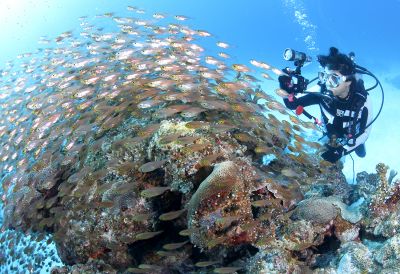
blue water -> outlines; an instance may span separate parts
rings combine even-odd
[[[77,18],[83,15],[92,15],[113,11],[121,15],[130,13],[125,9],[128,4],[145,9],[149,13],[160,12],[185,15],[191,18],[190,24],[206,29],[219,38],[228,41],[234,46],[235,56],[242,60],[257,57],[268,60],[276,64],[281,61],[281,52],[287,46],[307,51],[307,46],[304,39],[307,34],[312,33],[316,46],[320,50],[308,52],[313,54],[326,53],[329,46],[334,45],[345,52],[355,51],[361,63],[375,70],[383,70],[396,65],[396,47],[399,43],[398,30],[398,15],[400,4],[399,0],[389,0],[381,4],[371,0],[363,1],[350,1],[340,0],[332,2],[322,1],[278,0],[265,1],[261,0],[249,1],[177,0],[130,1],[126,0],[87,0],[83,1],[73,0],[60,0],[56,1],[44,0],[35,1],[23,0],[2,0],[0,4],[0,35],[2,42],[0,46],[0,64],[9,59],[13,59],[17,54],[36,49],[38,38],[43,35],[54,36],[66,30],[75,29],[78,23]],[[314,32],[310,31],[312,27],[300,24],[295,15],[296,11],[305,16],[305,21],[316,27]]]
[[[43,45],[38,44],[39,37],[53,38],[65,31],[79,29],[79,16],[91,16],[108,12],[114,12],[119,16],[128,16],[133,15],[125,8],[129,5],[136,6],[145,10],[147,14],[161,13],[169,15],[184,15],[190,18],[186,23],[195,29],[208,30],[216,39],[205,41],[204,46],[209,54],[216,53],[215,41],[222,41],[232,45],[227,51],[237,63],[248,64],[251,59],[261,60],[279,68],[293,65],[281,59],[283,50],[288,47],[303,51],[315,58],[316,54],[327,54],[330,46],[336,46],[343,52],[355,51],[357,63],[369,69],[381,80],[385,90],[385,104],[381,115],[374,125],[367,144],[367,157],[363,159],[354,156],[355,172],[365,171],[372,172],[377,163],[384,162],[394,169],[400,170],[399,144],[400,136],[400,125],[398,105],[400,90],[398,17],[400,10],[400,0],[387,0],[382,4],[372,0],[360,1],[339,0],[335,1],[265,0],[246,1],[240,0],[231,1],[225,0],[151,0],[87,0],[83,1],[73,0],[1,0],[0,5],[0,69],[4,67],[6,62],[15,59],[17,55],[28,52],[32,52]],[[313,78],[318,70],[318,62],[314,62],[302,69],[306,77]],[[353,162],[348,157],[345,161],[344,171],[350,182],[353,175]],[[370,93],[374,101],[375,114],[380,107],[381,93],[376,89]],[[275,81],[266,81],[263,85],[273,91],[279,84]],[[366,79],[366,84],[374,84],[370,79]]]

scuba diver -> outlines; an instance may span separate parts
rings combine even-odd
[[[322,122],[325,127],[327,136],[330,140],[326,145],[327,150],[320,156],[325,160],[335,164],[342,156],[355,152],[360,157],[365,157],[366,153],[365,144],[370,132],[370,125],[376,120],[372,118],[372,106],[368,96],[368,91],[372,89],[365,89],[363,80],[360,78],[360,74],[367,74],[372,76],[379,82],[376,77],[366,69],[355,64],[353,60],[354,52],[348,56],[342,53],[335,47],[331,47],[329,51],[329,55],[318,55],[318,61],[323,69],[313,81],[319,79],[318,84],[307,90],[307,86],[310,82],[301,75],[300,69],[304,62],[308,62],[312,59],[301,52],[295,51],[291,49],[287,49],[284,54],[284,58],[290,61],[294,61],[297,67],[295,71],[288,68],[283,69],[284,74],[279,77],[280,88],[287,92],[287,96],[283,96],[283,100],[285,104],[289,109],[296,110],[297,115],[304,114],[309,118],[313,119],[317,125],[322,123],[302,108],[312,105],[319,105],[321,110]],[[301,96],[296,96],[302,92]],[[294,78],[297,80],[295,84]]]

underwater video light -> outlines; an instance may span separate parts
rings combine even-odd
[[[297,61],[301,63],[310,62],[312,61],[312,58],[306,54],[302,52],[301,52],[289,48],[285,49],[283,54],[283,58],[288,61]]]

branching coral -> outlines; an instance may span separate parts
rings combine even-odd
[[[369,207],[373,216],[379,217],[381,218],[385,216],[398,209],[400,204],[400,181],[398,180],[389,184],[386,176],[388,171],[389,167],[383,164],[378,164],[376,168],[378,174],[380,179],[380,184],[378,188],[376,193],[371,200]]]

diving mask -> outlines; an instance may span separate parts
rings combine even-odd
[[[331,74],[324,72],[319,72],[318,75],[318,77],[321,83],[325,83],[334,88],[338,87],[339,85],[347,80],[347,76],[341,76],[333,73]]]

